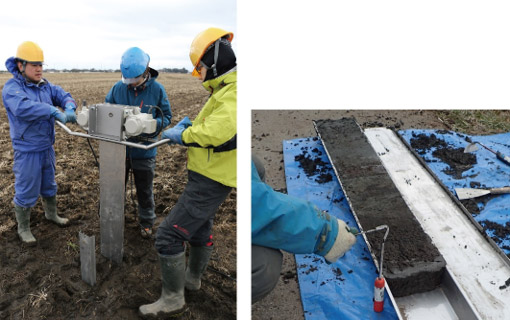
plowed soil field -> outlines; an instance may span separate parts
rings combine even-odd
[[[38,244],[32,247],[23,246],[17,236],[12,202],[14,194],[13,154],[9,133],[9,124],[3,103],[0,110],[0,319],[138,319],[138,306],[153,302],[160,297],[161,283],[159,265],[153,239],[142,239],[139,230],[134,185],[128,182],[126,190],[124,248],[124,258],[122,264],[114,264],[100,254],[99,201],[99,171],[86,139],[69,135],[57,126],[55,147],[56,157],[57,204],[59,213],[71,220],[70,226],[61,229],[45,220],[40,200],[32,210],[31,227]],[[189,308],[179,319],[236,319],[236,193],[234,189],[217,212],[213,231],[215,247],[209,267],[203,276],[202,287],[198,292],[186,292],[185,297]],[[186,147],[165,145],[158,148],[156,174],[154,185],[157,221],[156,226],[168,215],[184,188],[187,180],[186,157]],[[158,81],[163,84],[169,97],[173,115],[172,126],[186,116],[194,118],[208,98],[208,94],[202,87],[200,82],[189,75],[171,74],[160,74]],[[53,74],[47,73],[44,77],[71,93],[81,107],[84,99],[88,105],[103,102],[105,96],[113,84],[120,79],[120,73],[85,73]],[[91,287],[81,280],[79,244],[79,231],[96,238],[97,284]],[[0,90],[11,75],[0,74]],[[97,141],[91,140],[96,155],[100,152]],[[74,131],[84,131],[76,124],[67,124]]]

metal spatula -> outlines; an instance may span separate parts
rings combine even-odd
[[[489,194],[503,194],[510,193],[510,187],[502,187],[500,188],[484,189],[462,188],[455,188],[455,191],[459,200],[463,200],[468,199],[479,197]]]

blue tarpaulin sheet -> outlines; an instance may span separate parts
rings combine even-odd
[[[327,264],[322,257],[312,254],[295,254],[301,297],[306,319],[399,319],[386,291],[384,302],[384,311],[380,313],[373,312],[373,301],[374,281],[378,274],[374,262],[362,237],[358,236],[356,245],[334,264]],[[320,140],[316,137],[290,140],[283,141],[283,150],[287,188],[288,194],[314,203],[319,209],[327,211],[332,215],[345,221],[349,226],[353,226],[359,229],[357,225]],[[309,156],[327,163],[318,174],[308,176],[295,157],[300,155]],[[325,178],[329,174],[332,178],[328,183]]]
[[[494,188],[510,186],[510,166],[499,160],[496,155],[480,146],[478,150],[472,153],[476,158],[476,163],[470,169],[463,172],[461,176],[453,176],[449,174],[449,165],[433,154],[437,147],[426,149],[414,148],[442,183],[455,195],[455,188]],[[475,210],[467,208],[476,221],[483,227],[485,231],[507,255],[510,254],[510,235],[502,236],[495,236],[496,227],[506,229],[506,233],[510,234],[510,193],[496,196],[473,199],[479,209]],[[402,130],[398,133],[412,146],[412,140],[418,138],[422,134],[428,137],[434,135],[438,139],[443,140],[448,144],[447,148],[465,148],[468,144],[465,137],[469,137],[473,141],[479,142],[493,150],[498,151],[505,155],[510,155],[510,133],[482,136],[470,136],[460,133],[441,130],[414,130]]]

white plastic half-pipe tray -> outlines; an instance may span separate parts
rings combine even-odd
[[[510,288],[500,289],[510,277],[510,267],[483,236],[444,190],[412,154],[392,130],[384,128],[365,129],[365,134],[409,207],[425,231],[430,237],[447,262],[447,271],[442,286],[435,292],[395,299],[405,319],[463,319],[467,318],[492,319],[510,319]]]

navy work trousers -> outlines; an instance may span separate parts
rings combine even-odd
[[[232,188],[215,181],[193,171],[188,171],[188,182],[182,194],[171,211],[158,228],[156,236],[155,246],[159,254],[166,255],[173,255],[184,251],[185,247],[184,243],[188,242],[193,246],[210,246],[213,244],[211,231],[213,224],[213,220],[217,210],[229,194]]]

